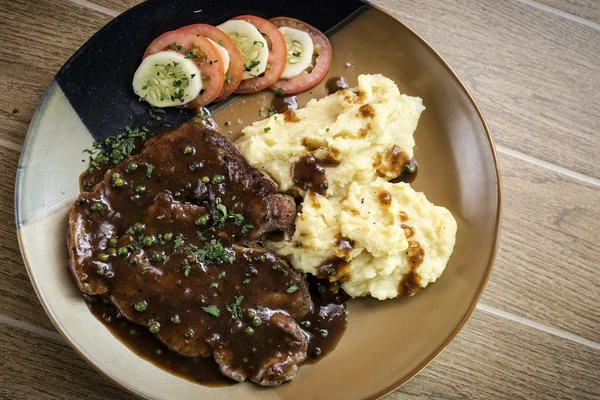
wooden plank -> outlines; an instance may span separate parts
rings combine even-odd
[[[441,2],[436,0],[375,0],[384,8],[407,23],[433,45],[457,72],[475,97],[486,116],[496,143],[598,179],[600,174],[596,159],[600,151],[600,137],[597,133],[600,119],[600,65],[597,58],[600,53],[600,36],[597,30],[513,0],[499,2],[494,0]]]
[[[565,12],[575,15],[593,22],[600,23],[600,1],[596,0],[537,0],[537,2],[550,6]]]
[[[600,258],[600,247],[595,239],[600,231],[600,188],[582,183],[557,173],[505,155],[500,155],[501,169],[503,176],[503,228],[500,247],[492,276],[482,299],[484,303],[542,323],[561,328],[600,343],[600,307],[600,276],[597,271]]]
[[[422,372],[395,392],[387,396],[386,400],[403,399],[407,397],[418,399],[566,399],[591,399],[600,397],[600,382],[596,373],[600,368],[600,351],[576,344],[513,322],[490,315],[481,311],[476,311],[469,322],[450,345]]]
[[[41,400],[50,399],[98,399],[133,400],[133,397],[112,383],[89,365],[81,358],[64,342],[56,342],[30,333],[25,331],[4,325],[0,325],[0,334],[3,338],[0,342],[0,350],[3,354],[0,358],[0,398],[14,400],[37,399]]]
[[[132,7],[138,4],[143,2],[143,0],[92,0],[92,2],[105,7],[109,9],[114,10],[119,12],[123,12]]]
[[[99,29],[111,19],[109,16],[95,12],[67,1],[39,0],[34,1],[24,0],[13,0],[3,3],[0,9],[0,43],[0,79],[3,83],[3,90],[0,99],[0,138],[19,144],[23,142],[29,123],[43,93],[57,71],[80,46]],[[19,112],[13,114],[15,107]]]
[[[14,202],[14,178],[16,173],[19,156],[17,152],[0,147],[0,173],[3,177],[0,181],[0,280],[0,314],[38,326],[53,330],[53,325],[45,313],[34,291],[24,266],[15,233]]]

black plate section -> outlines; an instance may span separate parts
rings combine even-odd
[[[371,7],[359,0],[324,1],[272,0],[234,1],[226,0],[149,0],[118,16],[104,27],[77,51],[56,75],[56,80],[80,118],[97,141],[121,133],[126,126],[136,127],[177,126],[191,118],[196,112],[169,108],[161,121],[151,120],[148,105],[139,101],[131,87],[131,81],[146,48],[154,38],[165,32],[193,23],[203,23],[217,25],[237,15],[250,14],[268,18],[279,16],[289,16],[306,22],[325,32],[330,30],[362,7]]]

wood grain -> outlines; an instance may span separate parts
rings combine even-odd
[[[589,399],[600,397],[600,382],[597,378],[597,372],[600,367],[600,351],[572,343],[507,320],[498,318],[477,310],[465,327],[443,353],[438,356],[426,369],[398,390],[386,397],[386,400],[410,398],[415,399]]]
[[[488,122],[496,143],[595,178],[600,178],[600,170],[597,166],[597,156],[600,152],[600,136],[597,131],[600,124],[600,66],[597,59],[600,52],[600,36],[597,30],[512,0],[499,2],[494,0],[441,2],[436,0],[375,0],[384,8],[407,23],[433,45],[457,72],[480,105]]]
[[[0,173],[3,177],[0,182],[0,314],[44,328],[54,330],[53,325],[45,313],[34,291],[25,269],[17,242],[14,213],[14,178],[16,173],[19,156],[17,152],[0,147]]]
[[[41,400],[50,399],[96,399],[133,400],[134,398],[108,380],[90,366],[81,358],[64,342],[55,342],[22,330],[0,324],[0,334],[3,338],[0,342],[0,350],[2,354],[0,361],[0,398],[14,400],[37,399]]]
[[[123,12],[132,7],[138,4],[143,2],[143,0],[92,0],[92,2],[105,7],[119,12]]]
[[[500,163],[503,176],[503,200],[504,210],[501,242],[492,276],[481,302],[540,322],[563,329],[600,343],[600,307],[600,275],[597,270],[600,251],[596,238],[600,229],[600,188],[587,185],[554,172],[505,155],[500,155]]]
[[[0,99],[0,138],[19,144],[23,142],[29,123],[44,91],[58,70],[85,41],[112,18],[66,1],[40,0],[33,1],[23,0],[2,1],[0,8],[0,64],[0,80],[3,84]],[[19,113],[12,113],[16,107]]]
[[[555,8],[597,23],[600,23],[600,1],[596,0],[537,0],[537,2],[551,6]]]

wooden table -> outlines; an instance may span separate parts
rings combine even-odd
[[[412,398],[600,398],[600,178],[600,0],[378,0],[378,4],[413,27],[433,45],[454,68],[472,92],[486,116],[498,150],[503,178],[504,209],[502,238],[494,270],[486,290],[473,316],[450,346],[418,376],[385,398],[389,399]],[[30,121],[42,93],[62,64],[98,29],[139,0],[0,0],[0,223],[0,399],[127,399],[132,398],[85,363],[66,343],[55,330],[36,297],[26,273],[15,236],[13,195],[15,174],[21,148]]]

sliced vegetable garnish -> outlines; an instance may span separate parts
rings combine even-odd
[[[242,55],[244,62],[244,80],[255,78],[265,72],[266,67],[269,54],[267,43],[265,39],[256,27],[250,23],[242,20],[230,20],[218,26],[218,28],[227,34],[235,43]]]
[[[309,34],[303,31],[302,31],[285,26],[278,29],[282,32],[282,33],[286,42],[287,50],[287,62],[283,73],[280,79],[290,79],[297,76],[310,67],[313,57],[314,47],[313,42]]]
[[[161,51],[145,58],[140,65],[134,75],[133,84],[134,93],[154,107],[180,106],[190,102],[198,96],[202,88],[201,72],[195,63],[178,52],[170,51]]]
[[[196,35],[202,35],[212,40],[227,51],[229,58],[229,67],[224,69],[224,84],[220,94],[213,101],[219,101],[224,99],[236,90],[243,78],[244,72],[244,62],[241,54],[234,41],[225,33],[219,29],[213,26],[205,24],[193,24],[178,29]]]
[[[259,91],[268,87],[277,81],[281,76],[285,68],[286,62],[286,44],[283,36],[276,26],[264,19],[259,17],[248,15],[234,17],[232,21],[245,21],[253,25],[262,35],[266,36],[266,46],[268,46],[268,57],[266,67],[261,75],[251,79],[244,80],[237,89],[235,93],[253,93]],[[250,70],[259,65],[246,65]]]
[[[166,50],[174,51],[183,55],[185,59],[193,61],[201,72],[202,85],[202,89],[200,93],[196,98],[185,105],[187,108],[197,108],[208,104],[214,100],[220,93],[224,84],[224,78],[223,63],[218,51],[212,43],[205,37],[200,35],[196,35],[182,30],[176,30],[167,32],[161,35],[152,42],[146,50],[144,58],[156,53]]]
[[[269,21],[279,28],[286,27],[305,32],[311,37],[314,45],[313,59],[311,65],[299,75],[290,79],[282,79],[269,86],[274,91],[281,89],[286,95],[295,94],[311,89],[321,82],[326,76],[332,61],[332,51],[330,42],[324,34],[317,29],[301,21],[292,18],[282,17],[276,17]]]

